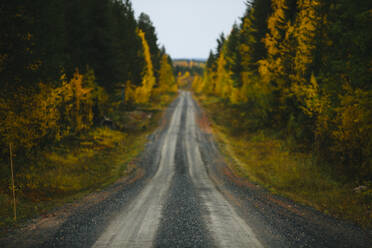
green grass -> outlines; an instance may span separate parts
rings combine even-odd
[[[94,128],[88,132],[77,137],[70,137],[57,144],[37,153],[33,159],[15,158],[15,168],[22,163],[22,170],[17,170],[15,179],[17,203],[17,222],[13,221],[12,199],[9,184],[9,164],[0,164],[2,175],[0,179],[0,222],[0,230],[4,231],[15,227],[31,218],[45,214],[53,209],[66,203],[79,199],[92,192],[99,191],[135,170],[135,163],[131,163],[144,148],[147,141],[147,135],[151,133],[157,128],[164,108],[176,95],[167,97],[167,103],[149,106],[140,110],[128,112],[120,111],[113,113],[112,118],[117,126],[117,130],[101,127]]]
[[[343,183],[336,180],[329,171],[321,170],[322,166],[315,163],[311,153],[300,152],[295,149],[272,130],[259,129],[254,131],[241,128],[241,122],[249,123],[249,120],[242,120],[242,116],[233,108],[222,104],[217,98],[211,97],[199,99],[206,110],[212,124],[214,135],[218,142],[221,150],[227,158],[228,163],[235,174],[242,178],[258,183],[273,192],[287,197],[303,204],[311,206],[327,214],[357,223],[365,227],[372,228],[372,191],[370,186],[367,192],[357,193],[352,190],[358,185],[352,183]]]

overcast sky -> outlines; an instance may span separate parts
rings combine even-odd
[[[216,47],[216,40],[221,32],[228,34],[234,22],[239,23],[239,19],[243,14],[245,10],[244,0],[131,0],[137,18],[141,12],[147,13],[150,17],[155,26],[160,44],[165,46],[168,53],[174,58],[207,58],[209,54],[209,50]]]

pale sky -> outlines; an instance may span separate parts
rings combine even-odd
[[[147,13],[150,17],[155,26],[159,42],[159,44],[164,45],[168,53],[174,58],[207,58],[209,54],[210,49],[215,49],[217,43],[216,40],[221,32],[224,32],[226,36],[231,30],[232,25],[236,22],[239,23],[239,19],[245,11],[245,7],[244,0],[131,0],[137,18],[141,12]]]

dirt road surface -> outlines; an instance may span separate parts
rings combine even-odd
[[[224,162],[214,142],[212,135],[199,126],[204,114],[188,92],[182,91],[179,96],[168,109],[165,116],[166,123],[149,138],[149,142],[140,162],[140,167],[145,173],[142,178],[112,194],[104,200],[87,208],[74,212],[45,242],[30,242],[35,247],[209,247],[249,247],[253,248],[274,247],[371,247],[372,241],[371,232],[326,216],[312,209],[301,206],[278,196],[273,195],[256,185],[241,181],[233,176]]]

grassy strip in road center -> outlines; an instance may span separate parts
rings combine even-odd
[[[273,130],[263,130],[252,131],[242,130],[236,131],[242,116],[232,107],[226,107],[218,98],[202,96],[198,99],[207,113],[209,119],[212,123],[213,134],[217,141],[220,149],[227,159],[229,166],[238,177],[257,183],[273,192],[284,196],[305,205],[311,206],[327,214],[357,223],[363,227],[372,228],[372,189],[363,192],[356,192],[352,190],[358,185],[354,183],[343,183],[333,177],[331,173],[323,170],[315,164],[311,152],[306,153],[292,150],[289,143],[278,136]]]

